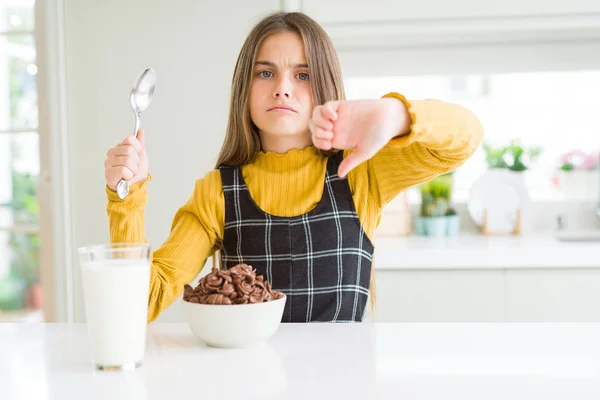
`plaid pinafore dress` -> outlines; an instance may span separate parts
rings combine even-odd
[[[241,263],[249,264],[272,285],[273,289],[285,293],[288,297],[281,322],[356,322],[362,320],[367,305],[374,247],[363,229],[357,214],[347,179],[340,179],[336,172],[344,154],[340,152],[328,159],[322,198],[314,209],[302,215],[291,217],[280,217],[266,213],[255,203],[244,181],[240,167],[220,167],[225,203],[225,223],[221,259],[223,269]]]

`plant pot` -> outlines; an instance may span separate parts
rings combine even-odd
[[[37,309],[41,309],[43,305],[43,295],[42,286],[39,282],[30,286],[28,292],[28,297],[30,307]]]
[[[414,233],[417,235],[421,236],[425,236],[426,235],[425,224],[424,220],[427,218],[421,216],[417,216],[415,219],[414,228]]]
[[[446,236],[447,228],[447,218],[443,216],[441,217],[431,217],[423,218],[424,229],[427,236],[434,237],[439,237]]]
[[[558,176],[558,182],[560,190],[564,195],[566,200],[575,200],[579,201],[584,200],[595,200],[598,193],[599,178],[597,170],[574,170],[572,171],[559,171]]]
[[[446,235],[449,236],[457,236],[460,231],[460,217],[457,215],[450,215],[445,217],[447,222],[446,231]]]
[[[507,172],[511,175],[512,175],[521,181],[521,183],[526,184],[527,179],[528,171],[519,171],[507,170]]]

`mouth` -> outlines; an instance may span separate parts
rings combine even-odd
[[[273,112],[296,113],[297,111],[293,108],[289,106],[285,105],[275,105],[273,106],[268,108],[267,111],[269,112]]]

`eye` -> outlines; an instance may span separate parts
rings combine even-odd
[[[303,80],[307,80],[309,79],[309,75],[306,73],[300,73],[297,75],[298,79]]]
[[[273,73],[269,71],[261,71],[257,74],[261,77],[264,78],[269,78],[273,76]]]

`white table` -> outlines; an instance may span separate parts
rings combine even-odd
[[[191,334],[186,324],[168,324],[154,323],[149,326],[147,355],[143,366],[136,371],[116,372],[96,372],[90,361],[90,345],[84,324],[0,324],[0,399],[69,399],[165,399],[169,400],[208,399],[348,399],[509,399],[600,399],[600,324],[294,324],[282,324],[276,334],[267,343],[253,348],[237,350],[208,348]]]

